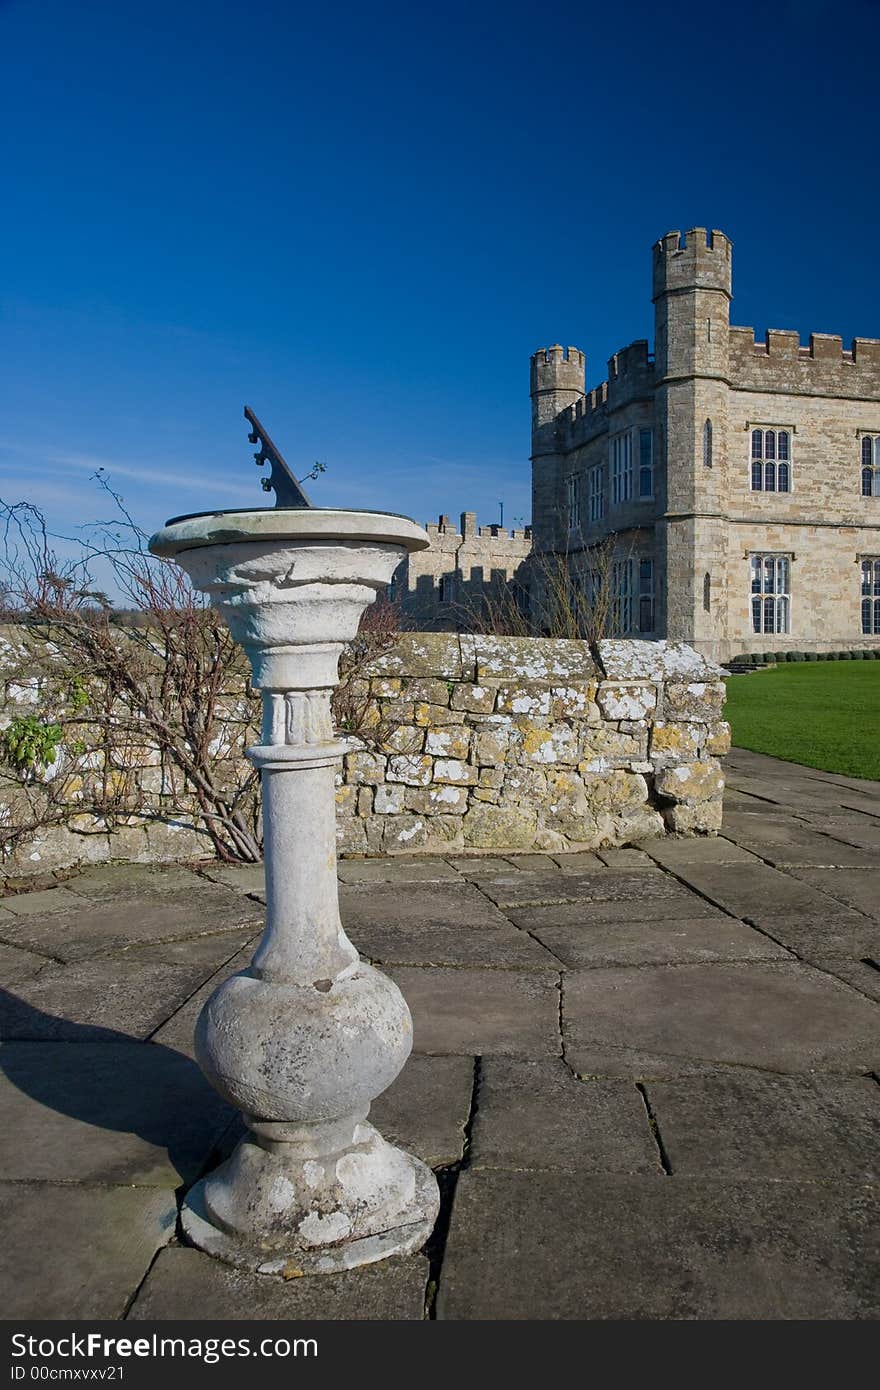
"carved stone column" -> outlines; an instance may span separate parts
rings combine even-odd
[[[333,737],[329,706],[340,650],[355,634],[360,615],[407,550],[427,545],[426,533],[404,518],[365,513],[279,510],[186,518],[164,528],[150,543],[155,553],[175,558],[216,606],[248,653],[263,702],[262,742],[247,753],[261,771],[267,893],[267,923],[250,967],[223,983],[207,1001],[196,1026],[196,1055],[215,1089],[243,1112],[249,1131],[230,1158],[189,1192],[183,1211],[183,1228],[196,1246],[239,1267],[271,1274],[335,1271],[417,1249],[433,1228],[440,1202],[434,1175],[420,1161],[386,1142],[367,1119],[370,1103],[396,1078],[412,1047],[411,1018],[396,984],[361,960],[339,922],[336,874],[334,777],[343,747]]]

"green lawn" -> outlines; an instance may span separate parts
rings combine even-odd
[[[857,777],[880,779],[880,661],[786,663],[769,670],[731,677],[726,681],[728,693],[724,716],[730,721],[734,745],[812,767]]]

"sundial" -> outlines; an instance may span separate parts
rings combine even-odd
[[[261,486],[265,492],[275,491],[275,508],[295,509],[312,507],[312,503],[291,471],[281,453],[251,408],[245,405],[243,413],[251,426],[249,441],[260,446],[254,455],[256,466],[270,465],[270,474],[261,478]]]

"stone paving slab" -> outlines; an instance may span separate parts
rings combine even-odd
[[[95,865],[77,874],[66,882],[65,887],[80,897],[96,902],[108,902],[118,899],[136,898],[140,899],[185,898],[198,890],[204,903],[212,899],[222,900],[227,891],[220,884],[212,884],[193,869],[177,864],[158,864],[150,865],[119,863]],[[206,861],[205,867],[210,867],[210,861]]]
[[[461,926],[413,925],[403,930],[350,927],[348,933],[359,953],[382,968],[395,965],[430,966],[481,966],[499,969],[524,968],[558,970],[559,963],[550,952],[523,932],[505,922],[503,926],[491,926],[468,929]]]
[[[181,1246],[161,1250],[128,1314],[128,1320],[270,1320],[295,1322],[322,1320],[422,1320],[429,1269],[427,1260],[418,1254],[407,1259],[396,1258],[342,1273],[286,1281],[239,1271],[196,1250]]]
[[[432,1168],[449,1165],[460,1161],[464,1152],[465,1130],[470,1115],[474,1086],[474,1060],[468,1056],[425,1056],[411,1055],[402,1071],[390,1088],[373,1102],[369,1117],[386,1139],[414,1153]]]
[[[446,862],[467,880],[473,876],[480,877],[489,874],[509,872],[516,865],[514,861],[496,856],[474,856],[447,857]]]
[[[839,869],[828,871],[811,868],[796,868],[791,871],[792,877],[806,885],[819,889],[830,898],[880,921],[880,869],[873,867],[869,869]]]
[[[657,837],[656,841],[641,841],[646,855],[661,866],[675,872],[681,866],[693,864],[754,864],[758,862],[755,855],[740,847],[722,834],[716,837],[695,838]]]
[[[752,1178],[795,1179],[880,1183],[880,1088],[871,1077],[763,1076],[752,1074],[729,1074],[647,1083],[646,1091],[672,1174],[736,1179],[747,1173]]]
[[[617,924],[633,924],[638,927],[657,926],[662,922],[692,921],[697,919],[730,922],[734,919],[695,894],[682,889],[679,894],[646,902],[639,899],[553,902],[542,905],[507,908],[505,913],[515,925],[526,931],[542,934],[545,927],[572,927],[579,930]]]
[[[856,960],[840,957],[827,957],[806,955],[805,960],[816,968],[832,975],[850,985],[869,998],[880,1001],[880,951],[876,959]]]
[[[0,1044],[0,1176],[1,1180],[118,1184],[175,1188],[181,1181],[194,1182],[234,1113],[208,1084],[193,1061],[168,1049],[139,1043],[69,1043],[23,1042]]]
[[[59,911],[47,917],[29,917],[3,923],[0,934],[5,942],[67,961],[88,959],[102,954],[115,953],[131,944],[177,940],[226,932],[241,932],[245,926],[261,927],[263,914],[259,905],[224,889],[222,900],[203,899],[199,890],[191,888],[186,897],[146,899],[133,897],[123,904],[120,900],[101,901],[93,904],[82,902],[77,911]]]
[[[460,883],[460,874],[440,857],[432,859],[418,859],[401,856],[370,860],[342,860],[338,867],[339,881],[344,884],[367,884],[390,883],[400,884],[419,883]]]
[[[687,899],[688,893],[668,875],[658,870],[651,871],[641,870],[621,872],[607,869],[599,873],[582,875],[550,873],[525,873],[481,879],[479,885],[482,892],[498,906],[504,909],[551,903],[576,902],[590,904],[613,901],[639,902],[653,905],[656,900],[672,898]]]
[[[833,903],[819,887],[827,871],[820,871],[822,876],[814,880],[816,887],[798,881],[794,876],[755,862],[746,869],[736,864],[690,864],[680,866],[676,871],[685,882],[712,902],[736,916],[753,918],[774,913],[794,914],[804,912],[818,915],[833,910]]]
[[[35,916],[44,917],[54,912],[79,909],[82,905],[81,898],[76,894],[63,887],[8,895],[2,898],[2,909],[16,917],[30,917]]]
[[[404,893],[398,885],[357,886],[341,885],[339,893],[340,913],[346,933],[374,929],[386,932],[406,933],[412,928],[452,928],[468,932],[510,927],[506,917],[477,887],[459,880],[455,883],[440,888],[419,883],[408,886]]]
[[[791,818],[775,821],[768,818],[756,826],[744,829],[734,827],[726,830],[732,841],[776,867],[798,866],[831,868],[847,866],[873,868],[877,860],[871,852],[853,846],[796,822]]]
[[[156,1251],[175,1234],[176,1204],[173,1191],[115,1187],[103,1188],[31,1183],[0,1183],[0,1219],[5,1237],[0,1244],[0,1305],[5,1319],[115,1320],[122,1318]]]
[[[145,1039],[192,996],[208,972],[203,968],[116,958],[102,958],[95,961],[46,966],[35,979],[19,982],[13,994],[0,989],[0,1039],[62,1039],[70,1041],[119,1041],[123,1038]]]
[[[863,1072],[880,1065],[880,1008],[835,978],[799,963],[756,962],[572,971],[564,975],[562,1018],[566,1060],[578,1074],[589,1076],[674,1076],[732,1066],[795,1073],[817,1070]]]
[[[835,956],[858,957],[880,953],[880,921],[873,921],[861,914],[834,903],[826,916],[801,915],[792,917],[775,914],[756,914],[750,920],[782,944],[801,957],[817,954],[830,958]]]
[[[543,971],[502,970],[471,968],[400,968],[387,971],[402,990],[413,1016],[415,1052],[433,1054],[501,1055],[535,1057],[558,1055],[560,1048],[558,1025],[559,999],[556,976]]]
[[[585,968],[608,965],[648,965],[730,960],[791,959],[790,952],[766,936],[734,919],[720,915],[716,918],[652,920],[647,916],[636,922],[593,923],[588,912],[584,912],[584,921],[579,925],[531,926],[535,936],[568,968]],[[541,909],[549,914],[554,909]]]
[[[880,1204],[875,1188],[751,1181],[728,1184],[691,1178],[591,1177],[581,1174],[471,1171],[459,1181],[436,1307],[442,1319],[860,1319],[880,1316],[876,1230]]]
[[[846,816],[804,817],[806,823],[836,839],[859,848],[876,852],[880,849],[880,821],[854,813]]]
[[[491,1056],[482,1060],[469,1159],[470,1168],[580,1170],[596,1173],[661,1173],[660,1161],[642,1097],[632,1083],[578,1081],[561,1060],[525,1061]]]
[[[6,986],[15,986],[23,981],[32,979],[50,963],[49,958],[15,947],[0,943],[0,979]]]
[[[249,967],[253,956],[253,941],[227,961],[225,965],[209,977],[197,992],[190,997],[152,1036],[151,1043],[171,1048],[189,1057],[193,1056],[193,1037],[196,1021],[203,1006],[215,989],[229,977]]]
[[[224,864],[206,866],[201,872],[202,877],[247,894],[253,894],[265,899],[265,866],[261,864],[238,864],[234,865]]]
[[[656,865],[645,852],[635,847],[623,847],[619,848],[601,849],[596,852],[598,860],[606,866],[613,869],[655,869]]]
[[[601,871],[603,864],[596,853],[588,851],[575,851],[567,853],[561,853],[552,856],[552,861],[565,873],[573,873],[580,874],[586,872]]]

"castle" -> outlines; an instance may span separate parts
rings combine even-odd
[[[584,354],[576,348],[549,347],[531,357],[533,540],[536,557],[563,556],[571,584],[588,593],[596,579],[596,557],[612,549],[611,578],[618,632],[684,641],[721,662],[743,652],[846,649],[880,645],[880,340],[857,338],[846,352],[839,337],[814,333],[804,347],[795,331],[771,330],[757,343],[752,329],[730,326],[731,243],[724,233],[697,228],[665,235],[653,248],[654,354],[645,340],[633,343],[610,359],[607,381],[586,392]]]
[[[479,625],[488,608],[495,604],[506,614],[510,599],[503,596],[532,550],[530,527],[509,531],[500,525],[478,526],[475,512],[462,512],[459,529],[451,524],[449,515],[440,515],[438,523],[425,523],[431,543],[429,548],[409,555],[395,571],[389,593],[410,625],[428,630],[457,630]]]

